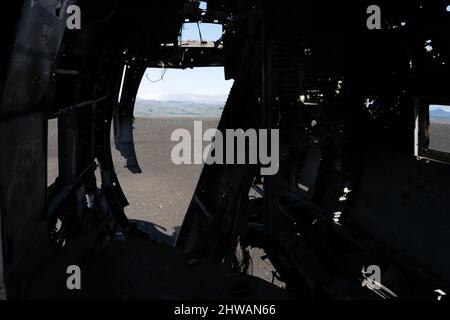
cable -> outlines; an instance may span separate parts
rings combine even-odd
[[[162,65],[162,69],[163,69],[161,73],[161,75],[159,79],[155,80],[150,79],[148,73],[145,74],[146,77],[150,82],[155,83],[159,82],[164,80],[164,77],[167,71],[167,68],[166,70],[165,65],[163,61],[160,61],[160,62]]]
[[[199,22],[195,23],[197,24],[197,26],[199,34],[200,39],[200,43],[202,46],[204,42],[203,39],[201,31]]]

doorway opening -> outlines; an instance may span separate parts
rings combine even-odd
[[[144,227],[146,232],[157,241],[173,245],[195,190],[203,165],[193,164],[185,164],[177,165],[172,162],[171,156],[172,148],[178,143],[171,140],[172,133],[178,129],[185,129],[193,133],[195,121],[201,121],[204,130],[217,128],[227,98],[233,82],[224,80],[224,71],[222,67],[208,67],[183,70],[152,68],[147,69],[142,79],[135,103],[134,114],[134,142],[136,154],[142,173],[133,175],[125,166],[126,160],[113,148],[113,158],[118,178],[130,204],[125,210],[128,217],[137,223],[144,222],[139,227]],[[208,144],[204,142],[203,148]]]

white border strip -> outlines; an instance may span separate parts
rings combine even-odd
[[[3,249],[3,243],[2,238],[3,240],[2,229],[2,215],[1,198],[0,200],[0,301],[2,300],[6,300],[6,289],[4,279],[4,268]]]

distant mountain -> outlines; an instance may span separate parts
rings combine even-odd
[[[189,116],[212,117],[216,117],[221,116],[224,105],[220,103],[209,103],[186,101],[169,101],[151,100],[137,99],[135,105],[135,110],[134,115],[137,117],[168,116]]]
[[[445,110],[440,109],[436,109],[434,110],[430,110],[430,118],[443,119],[449,119],[450,121],[450,112],[445,111]]]

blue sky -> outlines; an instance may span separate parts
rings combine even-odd
[[[442,105],[430,105],[429,109],[431,110],[429,111],[440,110],[438,109],[448,112],[450,112],[450,106]]]
[[[198,28],[196,23],[185,23],[182,29],[181,40],[200,40],[200,34],[201,33],[203,40],[216,41],[221,37],[222,31],[222,25],[218,24],[200,23]],[[199,34],[199,27],[201,29]]]
[[[224,76],[224,71],[222,67],[210,67],[206,68],[200,68],[180,70],[172,69],[167,69],[162,81],[152,82],[161,78],[162,69],[147,69],[146,73],[143,78],[138,93],[138,98],[144,99],[159,100],[192,101],[218,103],[225,103],[227,97],[233,83],[233,80],[225,81]],[[211,24],[200,24],[200,28],[203,40],[218,40],[222,32],[222,26]],[[184,40],[200,40],[197,24],[184,24],[181,38]]]

